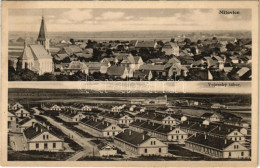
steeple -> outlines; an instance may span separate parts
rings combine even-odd
[[[43,14],[42,17],[40,29],[39,34],[37,40],[38,44],[43,45],[46,50],[48,51],[49,49],[49,40],[47,36],[47,31],[45,22]]]
[[[37,41],[41,42],[42,45],[43,43],[42,42],[46,41],[47,36],[46,38],[47,33],[46,24],[45,26],[44,16],[42,16],[42,19],[39,33]]]

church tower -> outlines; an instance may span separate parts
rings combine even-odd
[[[47,31],[45,22],[44,17],[43,15],[42,18],[39,34],[37,40],[38,44],[43,45],[46,50],[49,51],[49,39],[47,37]]]

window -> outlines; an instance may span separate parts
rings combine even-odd
[[[159,148],[159,153],[161,153],[161,148]]]
[[[109,136],[109,132],[107,132],[108,137]]]
[[[229,152],[229,157],[231,157],[231,152]]]
[[[45,140],[45,135],[43,135],[43,139]]]
[[[182,134],[181,139],[183,139],[183,135]]]
[[[48,137],[50,136],[46,135],[46,139],[50,138]]]
[[[241,152],[241,156],[244,156],[244,152]]]
[[[44,149],[48,149],[48,144],[46,143],[44,143]]]
[[[151,141],[151,145],[153,145],[153,141]]]
[[[144,152],[147,153],[147,149],[145,149]]]
[[[56,143],[53,143],[53,148],[56,148]]]
[[[36,143],[36,149],[40,148],[39,147],[39,143]]]
[[[154,141],[154,145],[156,145],[156,141]]]

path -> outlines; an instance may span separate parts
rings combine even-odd
[[[83,156],[82,152],[83,154],[84,152],[85,156],[93,156],[93,152],[95,156],[99,156],[99,152],[96,146],[92,145],[89,141],[91,140],[87,138],[81,136],[75,132],[69,129],[64,126],[63,125],[63,124],[58,122],[51,118],[47,116],[41,115],[41,116],[45,118],[53,125],[60,129],[63,133],[67,135],[73,140],[85,149],[84,151],[80,152],[80,154],[76,153],[75,156],[76,154],[75,158],[77,158],[77,156]],[[75,157],[71,157],[72,159]],[[94,149],[94,153],[93,151]]]

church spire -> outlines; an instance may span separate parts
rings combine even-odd
[[[42,15],[42,17],[40,29],[39,34],[37,40],[38,44],[43,45],[46,50],[48,51],[49,49],[49,40],[47,36],[47,31],[45,22],[44,17],[44,15]]]
[[[47,31],[45,22],[44,17],[43,15],[42,18],[42,19],[39,33],[37,41],[41,43],[42,45],[43,43],[44,41],[45,43],[47,36]]]

